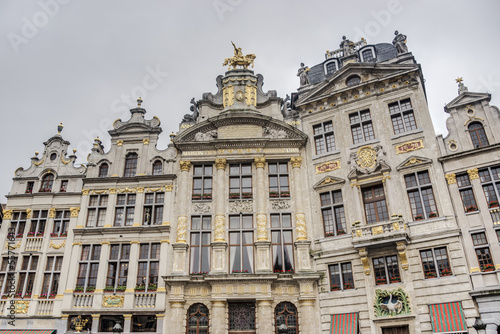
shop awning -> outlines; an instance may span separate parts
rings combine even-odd
[[[39,330],[33,329],[31,330],[0,330],[0,334],[55,334],[56,332],[56,330]]]
[[[433,329],[433,333],[467,333],[467,326],[464,314],[462,307],[461,302],[451,302],[449,303],[433,304],[429,305],[431,318]]]
[[[358,334],[358,313],[346,313],[344,314],[336,314],[332,315],[331,328],[330,334]]]

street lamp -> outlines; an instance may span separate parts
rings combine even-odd
[[[477,333],[481,334],[485,334],[486,332],[485,330],[487,325],[483,323],[480,317],[476,317],[475,323],[474,323],[473,327],[476,329]]]

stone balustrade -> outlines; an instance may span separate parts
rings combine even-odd
[[[360,225],[360,222],[357,222],[352,225],[352,240],[353,246],[357,248],[366,247],[390,243],[403,242],[407,242],[409,238],[409,230],[404,220],[398,215],[392,215],[391,220],[368,225]]]
[[[493,224],[494,225],[500,225],[500,208],[496,207],[489,210],[490,214]]]
[[[94,298],[93,294],[74,294],[73,297],[73,308],[92,308],[93,302],[93,298]]]
[[[142,293],[135,292],[134,308],[154,308],[156,305],[156,293],[154,292]]]
[[[49,299],[47,300],[38,300],[38,304],[36,310],[36,315],[52,315],[53,310],[54,306],[54,300]]]
[[[43,237],[29,237],[28,239],[27,237],[25,249],[27,251],[42,251]]]

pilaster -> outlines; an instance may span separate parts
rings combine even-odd
[[[274,314],[272,308],[272,300],[266,300],[256,300],[257,308],[256,312],[257,316],[257,333],[273,333],[274,331],[273,325],[274,321]]]
[[[212,303],[212,313],[211,322],[212,328],[211,333],[216,334],[226,334],[226,308],[227,302],[224,300],[213,300]]]

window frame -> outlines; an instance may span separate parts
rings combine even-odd
[[[329,120],[331,121],[327,121],[320,123],[312,125],[313,132],[312,130],[313,135],[315,151],[315,155],[320,155],[335,151],[337,150],[336,145],[335,138],[335,134],[333,126],[333,121]]]
[[[253,186],[252,173],[253,169],[251,163],[230,163],[229,166],[229,196],[230,200],[251,199],[253,198]],[[243,187],[243,181],[248,179],[250,180],[250,187]],[[238,187],[232,187],[232,180],[238,180]],[[243,168],[249,168],[250,172],[246,173],[243,172]],[[237,167],[238,169],[238,174],[233,174],[233,170]],[[250,190],[248,191],[242,191],[244,190]]]
[[[143,215],[142,224],[144,226],[158,225],[162,225],[164,208],[165,194],[164,192],[154,192],[152,193],[146,193],[144,197]],[[149,200],[152,196],[152,200],[150,203]]]
[[[330,237],[344,235],[347,233],[347,226],[346,222],[342,191],[341,189],[337,189],[331,190],[319,194],[320,198],[320,207],[322,218],[323,225],[324,229],[324,237]],[[327,220],[325,220],[325,212],[330,211],[331,223],[329,219],[327,225]],[[336,200],[340,198],[340,203]],[[343,228],[339,230],[339,226]],[[326,202],[327,199],[329,203]]]
[[[139,251],[137,272],[136,289],[142,289],[144,286],[144,291],[149,292],[156,291],[158,286],[159,270],[159,265],[161,249],[161,243],[150,242],[152,243],[141,243],[139,246]],[[147,247],[147,256],[143,258],[143,247]],[[141,264],[145,264],[146,269],[141,268]],[[142,270],[147,276],[141,275]]]
[[[135,177],[137,174],[138,158],[138,154],[133,152],[132,153],[128,153],[125,158],[124,171],[124,177]]]
[[[269,162],[268,165],[269,192],[269,198],[290,198],[290,188],[289,171],[288,162]],[[284,166],[286,170],[283,173],[281,170],[281,166]],[[272,186],[273,180],[274,178],[276,181],[276,186]],[[275,167],[275,171],[271,170]],[[281,181],[286,180],[286,183]]]
[[[470,123],[467,127],[472,144],[473,148],[477,148],[484,147],[489,145],[489,141],[483,124],[479,121],[475,121]],[[480,126],[474,129],[471,129],[471,127],[476,125]]]
[[[495,166],[491,166],[478,170],[478,173],[485,198],[489,209],[494,208],[498,208],[498,204],[500,201],[500,164]],[[496,174],[493,172],[495,170]]]
[[[370,225],[390,220],[389,218],[387,203],[387,197],[385,191],[385,187],[383,183],[379,183],[360,188],[363,202],[363,207],[366,221],[367,225]],[[367,205],[374,203],[384,202],[385,213],[383,209],[379,214],[379,208],[377,204],[374,205],[373,208],[375,212],[375,220],[373,221],[369,219],[369,215],[367,209]],[[377,188],[382,188],[382,192],[383,196],[374,197],[375,192],[373,191]],[[369,190],[370,188],[372,195],[372,199],[365,199],[365,191]]]
[[[190,254],[190,274],[208,274],[211,269],[211,245],[212,237],[211,233],[212,229],[212,215],[196,215],[191,217],[190,242],[191,253]],[[198,261],[195,261],[196,254],[198,257]],[[204,254],[208,257],[204,261]],[[198,234],[198,243],[195,239]],[[209,243],[206,243],[207,239]],[[196,226],[197,223],[199,227]]]
[[[482,231],[471,233],[472,242],[478,262],[479,268],[481,272],[495,271],[495,266],[493,261],[493,257],[489,247],[489,245],[485,231]],[[482,240],[478,240],[479,238],[474,237],[479,235],[483,235],[484,243]],[[480,254],[478,253],[484,250],[484,253]],[[493,269],[487,269],[487,267],[488,267]],[[481,241],[483,243],[477,243]]]
[[[26,226],[28,218],[27,217],[27,213],[24,211],[15,211],[17,212],[13,212],[12,217],[10,224],[10,231],[14,231],[13,232],[8,234],[12,234],[17,238],[23,238],[24,234],[27,231]]]
[[[0,294],[5,295],[11,295],[12,290],[10,290],[10,286],[9,282],[15,281],[16,268],[18,261],[18,256],[11,255],[7,256],[1,257],[2,262],[0,268]],[[8,293],[6,293],[6,288],[9,288]],[[15,289],[14,292],[15,294]]]
[[[77,275],[75,291],[76,291],[76,287],[80,287],[84,290],[81,292],[93,292],[95,289],[97,281],[97,277],[99,269],[101,250],[102,250],[101,245],[82,245]],[[84,271],[82,270],[82,266],[86,266]],[[79,286],[79,284],[83,279],[83,284]],[[86,254],[85,250],[88,246],[88,251]],[[83,257],[87,254],[86,258]]]
[[[151,333],[156,333],[157,331],[157,319],[156,314],[136,314],[132,316],[131,321],[131,332],[136,333],[146,332]],[[136,319],[140,317],[147,317],[146,324],[151,323],[155,325],[153,327],[145,326],[144,327],[145,323],[141,323],[141,325],[136,325],[139,321]]]
[[[388,104],[388,108],[390,116],[393,129],[395,135],[401,134],[416,130],[418,129],[415,117],[414,109],[411,102],[411,98],[406,98]],[[409,104],[410,108],[402,108],[408,104]]]
[[[98,177],[100,178],[104,178],[108,177],[109,169],[109,164],[105,162],[99,165]]]
[[[292,303],[287,301],[282,301],[275,306],[274,310],[274,314],[275,334],[279,333],[278,330],[280,325],[284,323],[289,330],[288,334],[298,334],[299,330],[298,311],[296,306]],[[279,317],[283,317],[284,321],[280,321]],[[284,310],[279,310],[282,308]],[[295,324],[292,323],[295,322]]]
[[[52,298],[56,296],[58,291],[61,274],[63,260],[63,256],[47,256],[47,258],[44,272],[44,276],[40,293],[39,298]]]
[[[349,290],[355,288],[354,281],[354,277],[353,270],[351,262],[345,262],[341,263],[328,264],[329,277],[330,287],[330,291]],[[333,283],[337,283],[333,279],[334,275],[338,275],[338,279],[339,285]],[[331,270],[336,268],[335,267],[339,268],[337,273],[335,273]],[[345,278],[349,278],[350,274],[350,280]],[[351,268],[346,268],[349,266]]]
[[[54,174],[50,173],[46,173],[42,178],[40,187],[39,192],[52,192],[52,188],[53,188],[55,178]]]
[[[135,210],[137,197],[136,194],[128,193],[126,194],[119,194],[116,196],[115,213],[113,224],[116,227],[133,226],[135,218]],[[118,213],[121,212],[121,214]]]
[[[229,227],[228,231],[229,239],[229,269],[231,274],[240,273],[253,273],[255,266],[255,256],[254,243],[255,243],[253,215],[240,213],[235,215],[229,215]],[[243,251],[244,247],[251,251],[250,268],[248,269],[245,268],[243,262]],[[231,258],[233,252],[236,247],[238,248],[239,256],[239,261],[240,265],[239,269],[235,269],[233,264]],[[252,239],[251,243],[244,243],[243,236],[246,233],[250,233]],[[239,234],[239,243],[233,243],[231,239],[231,234]],[[231,227],[232,223],[232,219],[236,218],[239,220],[239,227],[237,228]],[[244,227],[244,219],[247,218],[248,216],[251,222],[251,227]]]
[[[193,303],[188,309],[186,313],[187,314],[186,319],[186,333],[188,334],[192,333],[192,330],[195,329],[195,334],[202,334],[209,333],[210,326],[209,309],[205,304],[201,303]],[[196,328],[192,328],[189,322],[192,317],[197,318],[196,324]],[[206,325],[203,325],[204,328],[200,328],[200,319],[205,318],[207,319]],[[204,310],[200,311],[200,306],[203,306]],[[206,326],[206,331],[204,330]],[[201,312],[205,311],[206,313]]]
[[[294,257],[293,236],[293,225],[291,213],[270,213],[270,220],[271,244],[272,249],[273,269],[273,273],[293,273],[295,268],[294,262],[295,256]],[[281,260],[281,269],[277,269],[277,264],[274,262],[278,259],[278,255]],[[284,217],[288,217],[289,226],[284,226]],[[289,265],[287,269],[286,253],[286,249],[288,249],[288,259]],[[285,235],[289,235],[289,241],[285,241]],[[275,254],[278,250],[274,247],[280,247],[279,254]],[[279,235],[279,241],[276,241],[275,235]],[[275,224],[276,221],[279,224]]]
[[[28,233],[28,237],[43,237],[45,233],[45,230],[47,226],[47,222],[49,218],[48,215],[48,210],[33,210],[32,213],[30,221],[30,227]]]
[[[429,170],[422,170],[409,173],[404,175],[405,186],[412,213],[413,220],[419,220],[439,217],[439,212],[437,202],[433,190],[433,184]],[[408,178],[413,176],[417,185],[411,186],[408,185]],[[421,183],[420,175],[427,174],[428,183]],[[412,198],[409,193],[418,193],[418,197],[413,197],[418,199],[418,203],[417,201],[412,202]],[[430,188],[430,193],[424,196],[424,192],[427,192]],[[419,214],[419,209],[423,211]],[[427,203],[425,199],[425,198],[427,198]]]
[[[71,212],[68,210],[58,210],[55,214],[53,228],[51,235],[51,237],[66,237],[67,235],[70,222]],[[59,228],[59,232],[55,230]]]
[[[104,227],[106,219],[108,202],[109,198],[107,194],[100,195],[90,195],[88,204],[87,211],[86,227]],[[96,197],[96,205],[92,205],[92,200]],[[90,212],[95,212],[95,215],[91,218]]]
[[[105,291],[110,292],[116,293],[118,291],[125,291],[127,285],[128,277],[128,273],[130,260],[131,244],[120,243],[122,244],[111,244],[109,248],[109,255],[107,263],[107,273],[106,278]],[[119,250],[116,252],[115,250]]]
[[[474,192],[472,184],[469,177],[468,173],[464,173],[456,175],[456,179],[457,185],[462,203],[463,204],[464,212],[468,213],[469,212],[474,212],[478,211],[478,206],[476,201]]]
[[[371,117],[371,113],[370,109],[364,109],[359,111],[353,112],[348,114],[352,138],[354,145],[363,143],[372,140],[376,139],[375,132],[373,126],[373,122]],[[356,135],[354,129],[358,127],[360,131],[356,130]],[[367,118],[363,118],[365,114],[369,116]]]
[[[386,256],[381,256],[372,258],[372,261],[374,273],[375,285],[382,285],[387,284],[402,283],[401,276],[401,271],[399,268],[399,260],[397,255],[388,255]],[[376,264],[376,261],[380,261],[381,258],[383,261],[383,265],[384,273],[383,277],[377,274],[377,269],[382,266]],[[390,269],[395,269],[396,273],[394,271],[388,272],[390,271],[389,264],[392,268]],[[391,264],[388,263],[387,259],[391,259]],[[384,282],[381,281],[384,280]]]
[[[192,187],[192,200],[212,200],[213,192],[213,164],[198,164],[193,166]],[[195,185],[200,181],[200,189]]]
[[[35,284],[36,277],[38,264],[40,259],[38,255],[23,255],[22,258],[21,266],[19,270],[17,286],[15,294],[17,296],[25,298],[31,298]],[[28,260],[27,264],[25,261]]]
[[[440,278],[449,276],[453,275],[451,268],[451,264],[449,254],[446,246],[441,247],[435,247],[427,249],[423,249],[419,251],[421,261],[422,265],[422,269],[424,274],[424,279]],[[433,267],[426,271],[426,266],[424,262],[423,252],[431,252],[431,257],[427,257],[432,260]],[[438,258],[438,255],[436,255],[436,251],[444,250],[444,254],[446,257],[446,266],[440,266]],[[443,256],[443,254],[439,254],[439,256]]]
[[[161,160],[158,159],[154,161],[152,165],[152,175],[162,175],[163,173],[163,164]]]

